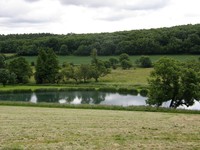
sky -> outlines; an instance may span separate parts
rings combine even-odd
[[[0,0],[0,34],[41,33],[68,34],[66,33],[91,33],[110,32],[130,30],[155,28],[177,26],[175,25],[196,24],[200,23],[200,13],[199,8],[200,4],[200,0]]]

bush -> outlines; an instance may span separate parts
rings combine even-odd
[[[117,92],[117,89],[113,87],[102,87],[98,89],[98,91],[107,92],[113,92],[113,93]]]
[[[148,94],[148,90],[146,89],[141,89],[140,91],[140,95],[144,97],[146,97]]]
[[[130,69],[132,67],[132,63],[131,62],[127,60],[123,60],[121,63],[122,70],[123,69]]]
[[[151,59],[147,56],[142,56],[138,61],[137,59],[135,63],[139,66],[144,68],[148,68],[152,67],[152,63]]]

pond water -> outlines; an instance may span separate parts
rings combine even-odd
[[[145,99],[146,101],[147,97],[140,96],[140,94],[136,95],[124,94],[105,92],[93,91],[66,91],[64,92],[46,92],[30,93],[26,93],[4,94],[0,94],[0,101],[25,101],[34,103],[47,102],[65,104],[91,104],[112,105],[129,106],[132,105],[138,106],[141,105],[146,105]],[[200,103],[198,102],[194,102],[196,103],[192,106],[187,108],[183,106],[179,108],[191,109],[195,109],[200,110]],[[163,103],[163,107],[167,107],[169,106],[169,102]]]

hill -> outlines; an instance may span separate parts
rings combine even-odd
[[[108,33],[82,34],[75,34],[71,33],[66,35],[58,35],[46,33],[34,34],[20,34],[4,35],[0,35],[0,53],[16,53],[19,55],[36,55],[40,49],[52,48],[57,54],[64,55],[75,55],[86,56],[90,55],[91,50],[95,48],[98,50],[98,55],[117,55],[122,53],[126,53],[130,55],[136,55],[175,54],[200,54],[200,24],[194,25],[186,25],[178,26],[167,28],[163,28],[143,30],[137,30]]]

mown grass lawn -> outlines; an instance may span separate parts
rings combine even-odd
[[[123,111],[97,110],[66,109],[44,108],[18,107],[0,106],[0,149],[6,150],[15,149],[46,150],[44,149],[53,150],[57,149],[64,150],[89,150],[93,149],[102,150],[118,150],[141,149],[162,149],[160,150],[172,149],[189,150],[200,149],[200,119],[199,115],[195,115],[164,113],[136,112]]]

